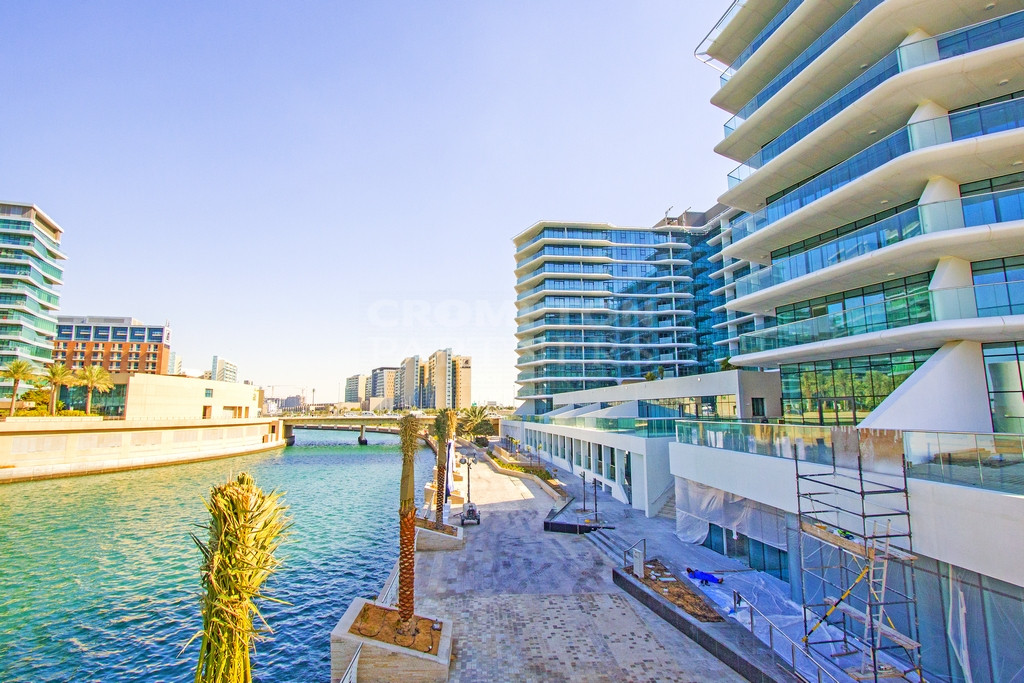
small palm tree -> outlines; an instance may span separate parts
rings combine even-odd
[[[103,393],[109,392],[113,387],[113,383],[108,371],[100,366],[96,365],[88,365],[76,371],[75,378],[78,384],[85,386],[87,391],[85,411],[87,415],[91,413],[91,407],[93,394],[93,390]]]
[[[400,502],[399,513],[400,523],[399,584],[398,591],[399,631],[405,635],[413,635],[408,632],[414,627],[414,608],[415,540],[415,498],[414,461],[419,433],[419,424],[417,419],[409,414],[399,420],[400,442],[403,459],[400,490]]]
[[[50,412],[51,416],[55,415],[59,391],[61,386],[73,386],[76,382],[74,373],[62,363],[59,362],[48,365],[45,372],[42,377],[50,388]]]
[[[288,525],[285,515],[286,507],[280,501],[281,493],[264,493],[248,473],[240,473],[236,480],[214,487],[206,504],[210,516],[208,545],[192,535],[202,555],[201,576],[205,592],[201,600],[203,623],[200,656],[194,683],[251,683],[250,653],[256,640],[269,628],[255,604],[256,598],[268,599],[261,590],[267,579],[281,564],[276,554]],[[254,628],[254,616],[263,621],[263,628]]]
[[[18,389],[20,383],[31,381],[36,378],[33,365],[29,362],[21,359],[17,359],[10,362],[0,373],[3,378],[12,380],[13,384],[9,417],[14,415]]]
[[[493,428],[487,416],[487,409],[482,406],[473,406],[463,409],[459,422],[459,432],[464,435],[489,434],[493,432]]]

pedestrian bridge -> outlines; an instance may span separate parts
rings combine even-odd
[[[398,422],[402,416],[325,416],[287,416],[281,418],[284,439],[288,445],[292,445],[294,441],[294,429],[340,430],[349,431],[388,433],[398,433]],[[429,431],[434,423],[434,416],[425,416],[418,418],[421,433],[424,429]]]

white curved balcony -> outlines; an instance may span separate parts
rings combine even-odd
[[[1020,87],[1019,83],[1011,85],[1024,67],[1024,12],[900,47],[875,64],[856,80],[758,151],[729,174],[729,190],[719,198],[719,202],[754,212],[763,198],[833,165],[854,154],[904,125],[922,101],[928,100],[949,111],[1000,96]],[[984,33],[981,37],[961,48],[958,38]],[[983,79],[976,77],[981,71],[990,76]],[[941,41],[947,44],[941,53],[938,47]],[[991,24],[997,27],[986,31]]]
[[[980,108],[910,124],[777,200],[757,213],[745,216],[731,227],[736,241],[722,249],[726,256],[762,263],[769,263],[771,251],[882,210],[919,196],[929,178],[944,176],[961,184],[1012,172],[1024,161],[1024,100],[1011,100]]]
[[[917,206],[751,273],[736,281],[735,298],[725,304],[728,310],[766,312],[777,306],[863,286],[901,275],[932,270],[941,257],[952,256],[968,261],[978,261],[1019,252],[1024,244],[1024,187]]]
[[[770,98],[762,94],[758,97],[765,100],[757,107],[748,102],[726,126],[726,138],[714,148],[717,153],[741,162],[756,153],[761,146],[779,135],[857,77],[860,73],[899,45],[909,35],[918,31],[934,36],[990,19],[993,11],[1024,9],[1019,1],[986,9],[984,4],[965,0],[861,0],[836,22],[835,29],[826,32],[777,76],[787,82],[780,87],[770,84],[761,92],[771,92]],[[795,69],[796,75],[785,75]]]

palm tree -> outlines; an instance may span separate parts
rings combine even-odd
[[[36,378],[33,365],[29,362],[21,359],[12,360],[3,370],[0,370],[0,376],[13,381],[13,387],[11,397],[11,403],[9,413],[9,417],[14,415],[17,398],[17,393],[19,385],[22,381],[30,381]]]
[[[463,434],[489,434],[493,432],[493,428],[487,416],[487,409],[482,406],[473,406],[463,409],[459,423],[459,431]]]
[[[62,363],[59,362],[48,365],[45,372],[42,377],[48,384],[50,388],[50,412],[51,416],[55,415],[58,394],[61,386],[73,386],[76,380],[73,372]]]
[[[256,640],[269,628],[255,604],[256,599],[265,597],[261,587],[281,563],[276,554],[289,523],[278,492],[264,493],[248,473],[240,473],[236,480],[214,487],[205,505],[210,514],[209,541],[206,545],[192,533],[192,537],[202,553],[201,578],[205,593],[201,600],[203,623],[200,656],[194,679],[196,683],[251,683],[250,654]],[[258,616],[265,628],[253,627],[254,616]]]
[[[91,413],[92,398],[94,389],[101,393],[108,393],[113,387],[113,383],[108,371],[100,366],[96,365],[87,365],[76,372],[75,377],[79,385],[85,385],[87,390],[85,411],[87,415]]]
[[[419,424],[417,419],[411,415],[405,415],[399,422],[401,450],[403,458],[401,481],[399,514],[400,522],[399,584],[398,591],[399,631],[406,635],[413,635],[408,632],[413,628],[414,605],[415,543],[415,500],[414,461],[419,433]]]
[[[443,523],[443,514],[446,488],[447,460],[448,444],[454,438],[457,426],[457,414],[452,408],[446,408],[439,411],[434,423],[434,429],[437,440],[437,451],[435,489],[436,496],[435,517],[435,523],[439,528]]]

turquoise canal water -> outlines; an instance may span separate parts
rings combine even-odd
[[[401,464],[397,436],[368,433],[369,447],[355,446],[356,433],[296,430],[296,445],[276,455],[260,455],[134,471],[0,486],[0,682],[89,681],[191,681],[198,650],[198,639],[182,652],[184,645],[199,628],[199,554],[189,536],[206,518],[202,500],[213,486],[246,469],[263,488],[284,491],[293,525],[289,542],[283,547],[284,567],[269,583],[270,594],[291,604],[264,603],[263,612],[276,633],[258,645],[253,661],[255,679],[260,682],[329,681],[329,633],[353,597],[372,597],[379,591],[397,558],[397,504]],[[417,457],[418,493],[432,466],[432,453],[424,447]]]

